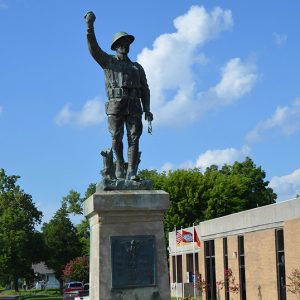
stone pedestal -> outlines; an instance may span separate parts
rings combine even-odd
[[[170,300],[170,292],[163,224],[164,213],[169,207],[169,197],[167,193],[162,191],[151,191],[141,190],[139,191],[108,191],[95,193],[84,202],[84,214],[89,218],[91,239],[90,250],[90,300]]]

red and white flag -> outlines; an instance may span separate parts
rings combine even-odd
[[[177,231],[176,232],[176,244],[179,244],[183,242],[183,237],[181,233]]]
[[[196,243],[197,247],[201,248],[199,247],[201,247],[201,243],[195,228],[194,226],[194,243]]]

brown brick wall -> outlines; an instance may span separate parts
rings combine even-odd
[[[224,269],[223,250],[223,238],[217,238],[219,239],[215,239],[215,254],[216,274],[216,282],[217,282],[216,286],[217,292],[219,295],[219,299],[222,300],[224,299],[224,289],[221,289],[221,286],[217,283],[224,280]]]
[[[239,275],[238,254],[238,243],[237,236],[230,236],[227,238],[228,248],[228,266],[232,271],[233,277],[235,277],[235,282],[238,283],[239,283]],[[239,300],[240,298],[239,292],[238,294],[230,293],[230,299],[235,300]],[[252,300],[254,299],[248,298]],[[235,255],[236,253],[236,257]]]
[[[199,269],[199,273],[201,274],[202,278],[202,280],[205,280],[205,266],[204,249],[204,242],[201,241],[201,249],[199,253],[198,252]],[[206,300],[205,293],[206,292],[202,293],[202,299],[205,300]]]
[[[300,219],[296,219],[294,220],[286,221],[284,224],[284,237],[285,259],[285,263],[286,277],[290,276],[293,269],[300,269]],[[298,298],[290,292],[287,291],[287,300],[295,300]],[[289,279],[286,279],[286,284],[290,284]]]
[[[244,237],[245,259],[246,281],[246,287],[247,299],[278,299],[277,290],[277,281],[276,260],[275,229],[269,229],[245,234]]]

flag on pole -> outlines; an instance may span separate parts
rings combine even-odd
[[[189,243],[193,242],[193,234],[184,230],[182,230],[183,240],[184,243]]]
[[[186,231],[182,229],[181,232],[176,232],[176,244],[180,246],[183,246],[193,242],[196,243],[197,247],[201,248],[200,247],[201,245],[200,240],[197,233],[195,227],[193,233]]]
[[[196,294],[195,279],[195,272],[196,268],[195,263],[195,242],[193,244],[193,286],[194,298],[196,298]],[[196,233],[194,223],[193,224],[193,241],[195,241],[195,233]]]
[[[177,233],[178,233],[176,228],[176,224],[174,228],[175,230],[176,236],[175,251],[175,258],[174,256],[175,262],[175,276],[176,286],[175,284],[176,290],[176,300],[178,300],[178,290],[177,286],[178,282],[177,267]],[[178,237],[179,239],[179,236]]]
[[[176,244],[178,244],[182,243],[184,239],[182,234],[181,233],[176,231]]]
[[[194,243],[196,243],[199,248],[201,247],[201,243],[196,231],[195,226],[194,228]]]

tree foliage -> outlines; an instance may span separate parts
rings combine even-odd
[[[1,282],[5,284],[14,281],[14,289],[18,290],[17,278],[29,276],[32,272],[32,263],[37,263],[43,259],[44,250],[41,234],[35,230],[35,226],[41,223],[42,212],[38,210],[32,200],[31,195],[27,194],[17,184],[17,180],[21,177],[14,175],[8,176],[3,169],[0,169],[0,278]]]
[[[68,213],[80,215],[84,214],[83,213],[83,202],[93,194],[96,192],[96,184],[91,183],[88,187],[83,197],[82,198],[81,194],[73,190],[70,190],[68,195],[63,198],[62,202],[62,206],[66,207]],[[77,235],[81,246],[81,255],[89,256],[90,242],[90,235],[89,224],[87,219],[83,219],[81,223],[76,226]]]
[[[63,271],[63,273],[65,280],[70,279],[77,281],[80,281],[85,283],[89,281],[89,260],[87,256],[82,256],[74,259],[67,263]]]
[[[65,206],[68,212],[73,214],[82,215],[83,213],[83,202],[96,191],[96,184],[92,183],[88,186],[88,187],[83,198],[80,193],[74,190],[70,190],[67,196],[63,197],[62,202],[62,206]]]
[[[288,284],[286,285],[287,289],[287,291],[293,294],[298,298],[296,299],[300,299],[300,270],[298,269],[293,269],[291,273],[287,276],[288,280]]]
[[[62,286],[63,274],[63,270],[65,265],[71,260],[80,255],[81,249],[79,240],[77,234],[76,229],[68,217],[68,213],[66,207],[62,206],[55,214],[53,218],[47,223],[44,223],[42,229],[44,239],[47,250],[47,254],[46,265],[54,270],[56,278],[60,280]]]
[[[142,170],[139,174],[141,178],[149,178],[153,181],[154,189],[159,189],[164,190],[170,194],[170,206],[165,216],[164,223],[166,233],[173,230],[175,226],[180,226],[187,227],[205,220],[214,218],[256,207],[274,203],[277,196],[270,187],[268,187],[269,182],[265,180],[266,173],[259,167],[257,167],[251,159],[247,157],[243,162],[236,162],[232,165],[225,165],[220,169],[213,164],[202,173],[200,169],[178,170],[160,173],[154,170]]]
[[[42,228],[45,244],[48,250],[48,258],[46,261],[47,266],[51,268],[55,271],[55,275],[60,281],[62,283],[64,276],[64,270],[67,263],[76,261],[77,263],[76,257],[84,257],[89,255],[89,247],[90,241],[89,224],[87,220],[83,218],[82,222],[75,227],[72,223],[69,217],[69,214],[78,215],[83,215],[83,204],[84,200],[94,193],[96,189],[96,184],[90,184],[85,193],[84,197],[81,197],[81,194],[74,190],[70,190],[67,196],[63,197],[61,207],[55,214],[49,223],[45,223]],[[75,280],[77,278],[71,278]]]
[[[81,252],[81,255],[85,256],[89,256],[90,248],[90,230],[89,223],[87,219],[83,219],[76,227],[77,236],[79,240]]]

